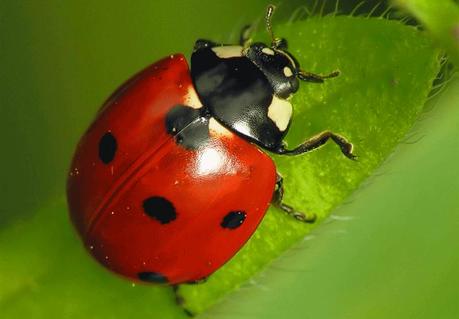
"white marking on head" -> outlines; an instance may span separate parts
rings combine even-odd
[[[222,58],[226,58],[239,57],[243,56],[243,47],[241,46],[217,46],[212,48],[212,50],[218,57]]]
[[[295,62],[289,55],[284,52],[280,50],[277,50],[275,51],[281,54],[287,58],[290,62],[292,66],[297,67]]]
[[[283,72],[286,77],[290,77],[294,74],[293,73],[290,67],[286,66],[283,68]]]
[[[212,117],[209,121],[209,130],[212,132],[210,133],[214,133],[218,135],[232,136],[233,134],[233,133],[219,123],[216,119]]]
[[[195,90],[193,85],[190,85],[187,90],[187,92],[184,98],[184,103],[185,105],[195,109],[198,109],[202,107],[203,106]]]
[[[292,107],[291,103],[286,100],[278,98],[274,95],[271,105],[268,108],[268,116],[276,125],[280,131],[285,131],[290,121],[292,114]]]
[[[275,52],[270,48],[266,47],[262,49],[262,53],[266,54],[267,55],[275,55]]]

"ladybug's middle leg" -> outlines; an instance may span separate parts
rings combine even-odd
[[[283,202],[284,187],[283,186],[283,178],[277,172],[276,188],[274,192],[272,200],[272,204],[280,209],[289,215],[302,222],[311,223],[315,222],[316,218],[316,214],[306,214],[302,212],[297,211],[291,206],[284,203]]]

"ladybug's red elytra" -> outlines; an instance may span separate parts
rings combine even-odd
[[[273,37],[271,19],[274,7],[269,5],[266,16],[267,29],[272,39],[271,45],[252,43],[243,34],[239,45],[224,45],[205,40],[196,40],[190,69],[183,55],[175,54],[161,60],[143,70],[124,84],[107,100],[78,144],[68,177],[67,192],[71,219],[89,251],[101,263],[114,272],[137,281],[174,284],[199,281],[216,271],[236,253],[253,234],[271,203],[299,220],[312,223],[316,216],[301,213],[282,201],[283,189],[282,180],[266,151],[282,155],[298,155],[312,150],[324,144],[330,138],[339,145],[344,155],[352,159],[352,145],[343,137],[328,131],[319,134],[293,149],[287,149],[283,141],[291,123],[292,107],[288,99],[299,89],[299,81],[322,83],[324,79],[337,76],[337,71],[325,76],[302,71],[297,61],[287,50],[287,41]]]

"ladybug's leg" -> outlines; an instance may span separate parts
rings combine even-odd
[[[194,47],[194,51],[205,48],[211,48],[216,46],[217,45],[215,42],[208,40],[203,39],[199,39],[195,42]]]
[[[194,317],[195,315],[194,313],[189,310],[185,308],[184,303],[185,305],[185,301],[183,298],[179,293],[179,285],[175,285],[173,286],[172,286],[176,301],[177,305],[178,305],[183,309],[184,313],[190,317]]]
[[[184,298],[180,295],[179,290],[180,285],[177,284],[172,286],[175,296],[176,303],[178,304],[189,317],[194,317],[195,314],[193,313],[185,307],[185,302]],[[205,283],[207,281],[208,277],[204,277],[198,280],[190,281],[183,284],[188,284],[192,285]]]
[[[298,73],[298,78],[303,81],[307,82],[318,83],[323,83],[325,78],[326,79],[336,77],[341,73],[338,71],[334,71],[328,74],[322,75],[324,74],[317,74],[301,70]]]
[[[251,41],[251,39],[250,37],[253,30],[253,25],[251,24],[247,24],[249,25],[245,25],[241,30],[239,40],[239,44],[245,48],[249,46]]]
[[[282,210],[289,215],[300,221],[308,223],[313,223],[316,219],[316,215],[314,214],[307,215],[301,212],[297,211],[289,205],[283,203],[283,196],[284,192],[283,183],[283,178],[277,173],[276,188],[274,192],[272,201],[273,205],[277,207]]]
[[[350,159],[355,160],[357,157],[353,153],[353,144],[349,142],[346,138],[342,136],[329,131],[324,131],[312,137],[301,144],[297,147],[291,150],[286,150],[282,144],[278,149],[273,151],[274,153],[282,155],[299,155],[313,150],[323,145],[330,139],[331,139],[340,147],[341,151],[344,155]]]
[[[199,278],[201,279],[186,282],[185,284],[194,285],[205,283],[207,281],[208,277],[202,277],[204,278]]]

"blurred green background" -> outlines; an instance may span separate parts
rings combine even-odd
[[[382,176],[373,178],[370,184],[358,192],[350,204],[344,206],[335,213],[337,217],[315,231],[313,240],[306,241],[290,251],[251,284],[204,316],[211,318],[367,318],[459,318],[459,174],[459,84],[453,80],[439,99],[432,100],[426,113],[413,131],[416,137],[425,137],[415,143],[401,146],[379,172]],[[195,39],[208,38],[226,42],[237,37],[240,26],[261,17],[268,1],[138,1],[132,4],[119,1],[4,1],[0,1],[0,61],[3,69],[1,73],[0,106],[3,123],[0,136],[2,148],[0,187],[1,193],[0,230],[6,230],[19,220],[27,220],[43,207],[64,194],[66,172],[75,144],[100,105],[113,89],[139,69],[165,55],[175,52],[189,53]],[[284,20],[305,1],[282,1],[277,19]],[[351,11],[359,1],[342,1],[342,12]],[[358,12],[368,12],[378,1],[366,1]],[[336,1],[326,1],[324,11],[333,9]],[[375,14],[385,9],[382,5],[375,10]]]

